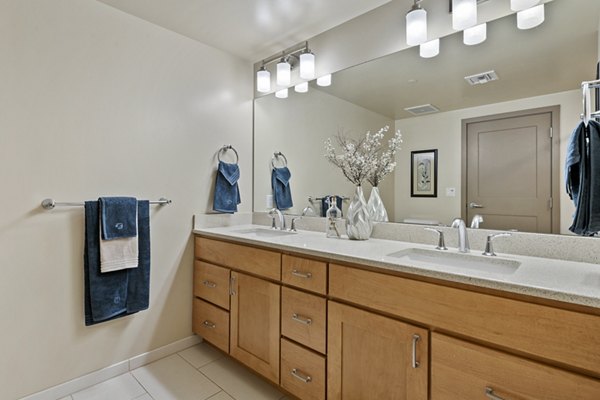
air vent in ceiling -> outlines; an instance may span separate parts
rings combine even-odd
[[[420,115],[438,112],[440,111],[438,108],[430,104],[424,104],[426,105],[422,105],[406,108],[404,110],[414,115]]]
[[[477,74],[465,77],[464,79],[471,85],[485,84],[486,83],[500,79],[494,70],[486,72]]]

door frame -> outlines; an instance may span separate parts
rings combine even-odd
[[[467,129],[468,124],[537,114],[550,113],[551,115],[552,138],[551,143],[551,195],[553,202],[551,216],[551,232],[554,234],[560,234],[560,178],[561,174],[560,163],[560,105],[557,105],[510,112],[495,114],[465,119],[461,119],[461,217],[468,225],[467,216]]]

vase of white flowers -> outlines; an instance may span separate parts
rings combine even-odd
[[[399,149],[402,142],[402,137],[400,131],[397,131],[393,137],[388,142],[388,149],[379,153],[375,160],[375,166],[367,177],[367,181],[372,185],[372,190],[367,205],[372,222],[387,222],[389,221],[386,209],[380,194],[379,185],[385,176],[392,172],[396,166],[395,157],[396,151]],[[384,128],[386,132],[388,130]]]
[[[381,140],[390,127],[386,126],[375,133],[367,132],[364,138],[359,140],[351,139],[341,133],[337,135],[336,139],[342,150],[342,154],[336,154],[330,138],[325,143],[326,156],[330,162],[339,167],[346,178],[357,187],[346,214],[346,230],[349,238],[355,240],[365,240],[370,237],[373,225],[370,213],[364,195],[362,185],[363,181],[373,175],[378,168],[379,153],[381,148]]]

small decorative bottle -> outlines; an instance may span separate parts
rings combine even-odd
[[[340,219],[342,214],[340,209],[337,206],[337,196],[330,196],[328,201],[329,203],[329,207],[326,212],[326,237],[331,238],[340,238],[341,236],[338,229],[337,224],[338,219]]]

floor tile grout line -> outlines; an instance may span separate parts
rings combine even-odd
[[[134,370],[127,371],[135,380],[145,391],[153,400],[155,398],[149,393],[148,389],[144,386],[142,382],[141,383],[133,373]],[[137,397],[142,397],[143,395],[139,396]],[[133,400],[135,400],[134,398]]]

